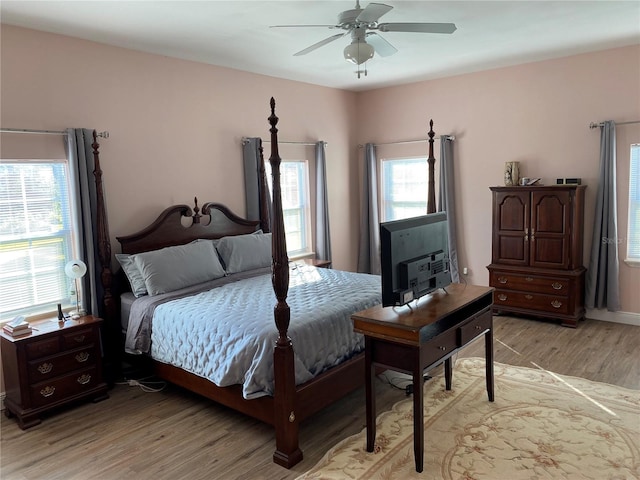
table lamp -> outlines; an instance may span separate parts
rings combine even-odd
[[[79,260],[73,260],[68,262],[65,266],[65,272],[68,277],[74,279],[75,285],[76,307],[75,311],[71,311],[71,317],[75,320],[86,313],[80,309],[79,304],[80,304],[79,300],[78,279],[82,278],[86,273],[87,269],[86,265],[83,261]]]

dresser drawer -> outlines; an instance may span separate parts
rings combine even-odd
[[[532,275],[508,273],[497,271],[492,271],[490,278],[490,285],[499,289],[519,290],[527,292],[533,292],[564,296],[569,294],[570,286],[570,282],[569,278],[536,276]]]
[[[90,390],[100,382],[95,365],[82,370],[74,372],[65,376],[59,377],[46,381],[35,384],[30,387],[32,404],[35,407],[40,407],[52,404],[59,401],[66,400],[75,395],[79,395]]]
[[[55,377],[96,363],[95,349],[92,344],[85,348],[79,349],[52,357],[48,357],[28,362],[28,372],[30,383],[40,382],[49,378]]]
[[[77,329],[71,332],[66,333],[62,335],[63,349],[76,348],[80,346],[87,345],[94,343],[96,339],[96,330],[89,328],[87,329]]]
[[[490,328],[492,324],[492,312],[490,308],[489,310],[475,317],[458,329],[459,338],[458,339],[458,345],[459,347],[463,346]]]
[[[498,308],[502,305],[516,308],[541,311],[546,312],[562,314],[567,314],[570,310],[569,297],[548,295],[543,294],[519,292],[504,290],[496,290],[494,296],[494,308]]]
[[[26,346],[25,351],[28,359],[34,359],[52,355],[58,353],[60,350],[60,342],[59,337],[55,337],[49,338],[42,340],[29,342]]]

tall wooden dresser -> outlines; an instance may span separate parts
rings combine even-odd
[[[531,186],[491,187],[493,224],[492,237],[492,263],[487,267],[490,274],[490,285],[496,289],[494,295],[494,313],[524,314],[560,320],[562,325],[576,327],[579,320],[584,318],[584,282],[586,270],[583,265],[584,195],[586,185],[558,185],[554,186]]]

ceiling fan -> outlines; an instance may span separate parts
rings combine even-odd
[[[360,1],[356,0],[355,8],[341,12],[338,16],[338,23],[334,25],[276,25],[271,28],[302,27],[324,27],[332,29],[340,29],[344,32],[333,35],[310,46],[294,54],[294,56],[305,55],[350,33],[353,42],[344,49],[344,58],[348,61],[360,65],[373,57],[375,53],[384,57],[392,55],[397,52],[396,48],[383,37],[374,31],[385,32],[401,32],[424,33],[451,34],[457,29],[454,23],[378,23],[380,17],[392,10],[392,6],[379,3],[371,3],[364,8],[360,8]]]

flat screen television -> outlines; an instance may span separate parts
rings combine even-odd
[[[380,223],[381,265],[382,297],[383,306],[391,306],[404,305],[451,283],[451,274],[449,266],[448,223],[446,212],[437,212],[416,217]]]

